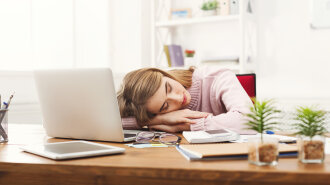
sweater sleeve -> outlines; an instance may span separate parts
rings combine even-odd
[[[214,107],[221,107],[226,110],[225,112],[217,115],[211,116],[206,117],[208,118],[196,119],[197,123],[191,125],[191,131],[206,130],[215,130],[223,128],[226,128],[241,134],[253,134],[256,132],[247,130],[245,125],[246,119],[244,115],[250,111],[249,107],[253,105],[251,100],[241,85],[234,73],[228,70],[221,73],[214,80],[210,89],[210,102],[215,102],[211,104]]]
[[[142,128],[138,125],[135,117],[125,117],[127,118],[122,118],[122,124],[124,129],[131,130],[135,130],[140,129]]]

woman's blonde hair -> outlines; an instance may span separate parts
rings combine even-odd
[[[151,113],[147,111],[146,106],[145,106],[148,99],[154,95],[159,88],[161,84],[162,78],[165,76],[177,81],[181,84],[186,88],[190,87],[192,83],[192,75],[194,71],[195,67],[191,67],[187,70],[177,70],[165,71],[155,68],[144,68],[133,71],[129,73],[124,77],[122,86],[117,95],[121,117],[135,117],[139,125],[143,125],[155,116]]]

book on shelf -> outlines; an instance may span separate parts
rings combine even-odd
[[[186,159],[191,160],[199,160],[222,159],[246,159],[248,156],[248,143],[218,143],[216,144],[192,144],[188,145],[188,144],[176,146],[176,148]],[[279,144],[279,157],[293,157],[297,156],[297,145]]]
[[[168,49],[170,58],[171,66],[176,67],[180,67],[184,66],[184,60],[183,53],[182,49],[180,45],[168,45]]]
[[[171,67],[171,58],[170,57],[168,45],[164,45],[164,50],[168,64],[168,67]]]
[[[191,18],[191,9],[189,8],[185,8],[183,9],[171,9],[170,18],[171,20],[180,19],[187,18]]]

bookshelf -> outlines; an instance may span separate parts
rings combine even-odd
[[[225,21],[239,21],[239,16],[237,15],[229,15],[225,16],[218,15],[214,16],[203,17],[191,18],[187,18],[179,20],[175,20],[163,21],[156,22],[156,26],[157,28],[164,27],[181,26],[193,24],[209,23]]]
[[[198,66],[208,65],[216,67],[223,67],[231,69],[236,72],[239,73],[255,72],[257,55],[256,45],[257,43],[256,39],[257,29],[256,18],[255,13],[246,11],[249,10],[253,4],[250,0],[240,0],[239,7],[239,14],[227,15],[198,16],[194,16],[187,18],[183,18],[171,20],[169,17],[171,10],[176,8],[172,0],[157,0],[152,1],[151,10],[152,14],[151,29],[151,50],[152,48],[151,56],[152,62],[151,66],[161,68],[166,70],[174,68],[168,66],[166,56],[163,50],[163,46],[173,44],[181,45],[183,52],[186,49],[184,44],[180,43],[180,39],[176,38],[175,34],[178,29],[203,27],[207,30],[207,27],[214,28],[212,25],[222,25],[233,28],[227,28],[232,29],[238,28],[238,31],[231,35],[238,38],[238,41],[235,46],[235,50],[231,53],[224,53],[223,57],[218,58],[219,61],[226,57],[225,55],[233,55],[234,52],[236,57],[236,61],[230,62],[218,62],[204,63],[207,57],[202,59],[198,58]],[[214,46],[221,48],[225,47],[224,43],[219,42]],[[191,34],[189,39],[196,39]],[[218,35],[222,35],[222,31],[219,31]],[[213,55],[208,58],[215,58]],[[187,6],[191,6],[188,2]]]

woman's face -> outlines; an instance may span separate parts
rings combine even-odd
[[[159,88],[154,95],[147,100],[146,106],[148,111],[154,114],[160,114],[170,112],[181,109],[188,105],[190,103],[191,97],[191,96],[187,90],[178,82],[177,81],[167,77],[163,77],[162,80],[161,84]]]

